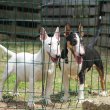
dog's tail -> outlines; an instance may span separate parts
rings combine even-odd
[[[94,47],[97,41],[100,36],[101,28],[101,23],[102,17],[101,17],[103,14],[102,10],[103,8],[103,1],[101,1],[100,3],[99,1],[99,6],[98,10],[99,16],[97,17],[99,17],[97,21],[98,21],[97,26],[96,32],[92,40],[92,41],[89,42],[88,46],[90,47]]]
[[[100,16],[99,15],[98,22],[96,32],[93,38],[88,45],[88,47],[94,47],[97,41],[100,36],[101,28],[101,21],[102,17]]]
[[[7,54],[10,56],[16,55],[15,54],[15,53],[9,50],[0,44],[0,48]]]

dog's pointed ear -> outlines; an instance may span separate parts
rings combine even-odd
[[[68,36],[71,32],[72,31],[72,27],[70,23],[66,23],[65,27],[64,36]]]
[[[54,37],[60,41],[60,36],[59,27],[57,27],[55,33],[54,32]]]
[[[42,27],[40,30],[40,39],[41,41],[45,40],[48,36],[46,30]]]
[[[82,38],[84,36],[84,32],[83,27],[81,23],[79,23],[78,30],[79,33]]]

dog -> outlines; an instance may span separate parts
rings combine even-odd
[[[97,29],[96,34],[94,36],[92,41],[86,46],[84,46],[83,41],[84,32],[82,31],[83,27],[80,23],[78,30],[79,32],[72,33],[71,30],[69,32],[67,28],[69,26],[65,26],[65,35],[67,32],[69,38],[67,39],[66,37],[67,42],[68,54],[68,63],[65,63],[65,60],[61,58],[61,68],[63,79],[64,91],[64,95],[61,99],[61,101],[67,101],[69,97],[69,76],[76,76],[77,74],[79,81],[79,85],[78,98],[78,102],[81,103],[85,100],[84,97],[84,89],[85,77],[85,73],[90,70],[94,64],[99,74],[100,78],[101,85],[102,91],[100,94],[104,96],[108,95],[107,94],[105,90],[104,70],[104,69],[101,58],[99,54],[95,48],[94,47],[96,42],[99,37],[100,32],[101,28],[101,17],[99,17]],[[69,29],[71,29],[70,27]]]
[[[34,84],[33,84],[35,81],[42,80],[42,75],[46,77],[43,78],[47,79],[47,84],[45,92],[45,99],[48,104],[52,103],[50,97],[50,96],[52,93],[52,84],[54,79],[55,65],[57,62],[61,53],[60,50],[60,38],[59,27],[57,27],[53,37],[49,37],[47,34],[47,33],[44,28],[41,28],[40,35],[40,40],[42,43],[42,47],[37,53],[33,54],[25,52],[17,53],[11,52],[13,51],[7,50],[8,49],[1,45],[0,44],[0,48],[8,55],[12,57],[8,60],[8,62],[4,70],[2,80],[0,84],[0,99],[2,99],[2,93],[4,85],[4,84],[7,79],[11,74],[12,73],[16,73],[16,78],[17,76],[15,83],[16,83],[14,89],[13,94],[17,92],[17,88],[20,81],[28,81],[29,83],[29,93],[30,93],[28,102],[28,106],[30,107],[34,107],[34,98],[33,100],[34,92]]]

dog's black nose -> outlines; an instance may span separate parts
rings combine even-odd
[[[85,55],[83,54],[78,54],[82,57]]]
[[[56,58],[60,58],[60,55],[56,55]]]

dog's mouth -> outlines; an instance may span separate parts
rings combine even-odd
[[[48,54],[53,62],[56,63],[57,62],[59,58],[56,56],[57,57],[52,57],[48,52]]]
[[[83,61],[83,57],[82,56],[84,55],[76,54],[76,51],[75,53],[73,49],[70,49],[72,53],[73,54],[75,59],[78,64],[81,64]]]
[[[74,55],[75,59],[78,64],[81,64],[83,61],[83,57],[85,52],[82,52],[80,53],[76,51],[76,46],[74,49],[74,52],[75,50]]]
[[[78,64],[80,64],[84,61],[83,60],[82,56],[78,55],[80,56],[76,56],[75,54],[75,59]]]
[[[51,56],[50,56],[52,61],[55,63],[59,60],[58,59],[57,57],[55,58]]]

